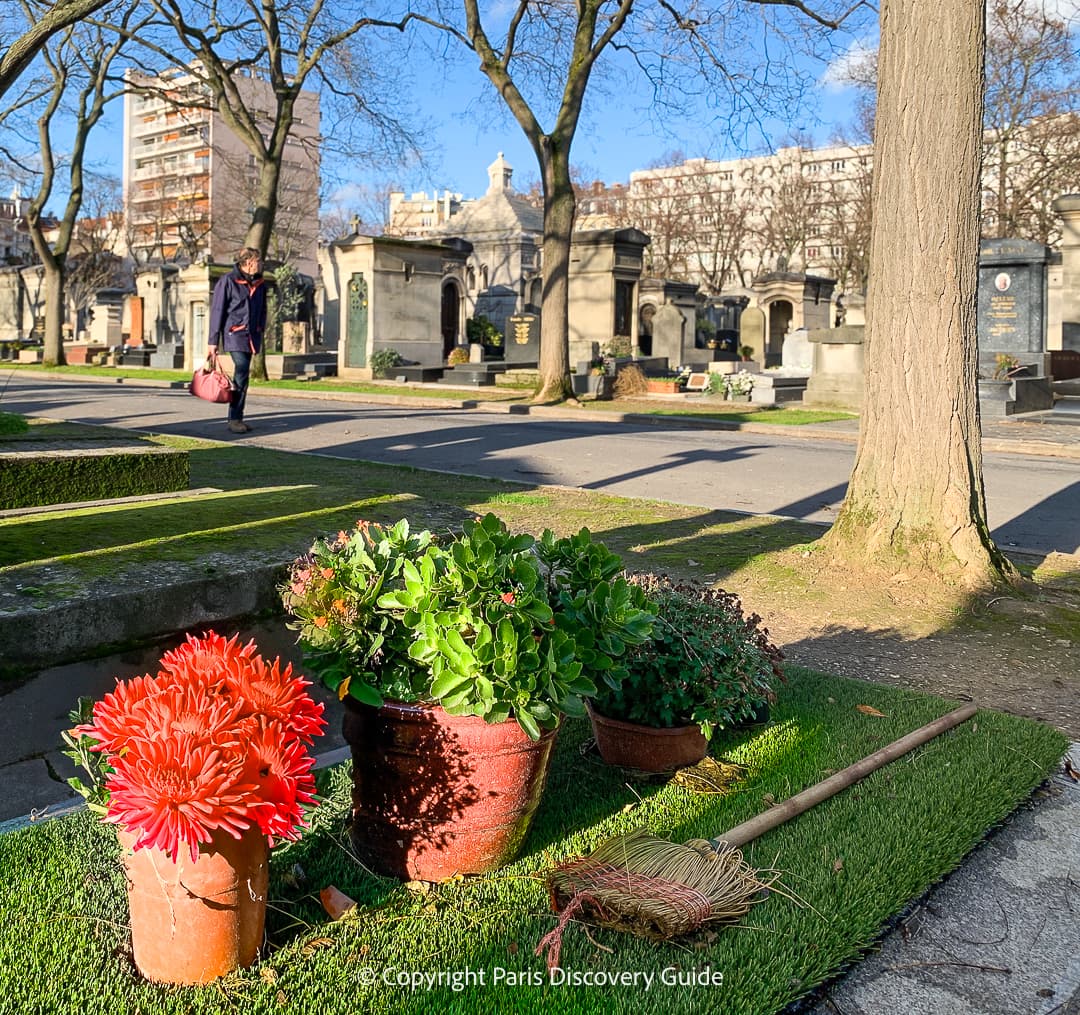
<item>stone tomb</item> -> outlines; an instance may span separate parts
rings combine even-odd
[[[1046,339],[1047,319],[1047,266],[1051,252],[1045,245],[1015,238],[983,240],[980,249],[977,314],[979,375],[989,379],[995,370],[997,354],[1004,353],[1016,357],[1025,370],[1013,378],[1007,391],[1002,385],[980,384],[980,411],[988,417],[1053,408],[1053,399]]]
[[[669,304],[665,304],[658,307],[652,321],[652,357],[665,357],[670,363],[682,365],[684,345],[686,339],[687,323],[682,311]]]
[[[753,359],[758,362],[764,362],[765,350],[765,328],[766,320],[764,311],[757,307],[748,307],[740,314],[740,346],[750,346],[753,350]]]
[[[770,369],[756,376],[751,395],[752,401],[758,404],[773,404],[803,400],[813,365],[813,347],[809,341],[807,330],[800,328],[788,334],[783,344],[781,365],[779,369]]]
[[[540,329],[540,318],[536,313],[511,314],[507,319],[507,332],[504,338],[504,359],[506,363],[516,365],[534,365],[539,361]]]
[[[1024,363],[1041,362],[1046,350],[1047,268],[1051,250],[1044,245],[1021,239],[991,239],[982,241],[979,260],[977,318],[980,368],[984,373],[992,372],[996,353],[1005,352],[1016,356]]]

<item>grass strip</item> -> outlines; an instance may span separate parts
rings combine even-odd
[[[675,1013],[708,1011],[724,1015],[772,1014],[837,972],[872,944],[886,920],[958,864],[967,852],[1037,786],[1057,762],[1067,743],[1059,733],[1038,723],[987,711],[746,847],[751,864],[782,869],[784,883],[805,905],[775,893],[738,925],[685,942],[656,944],[602,929],[589,936],[572,924],[564,935],[562,965],[567,977],[601,973],[639,973],[638,986],[585,986],[550,980],[533,947],[554,925],[542,876],[555,862],[586,853],[606,836],[644,826],[676,839],[715,835],[949,710],[952,703],[926,695],[793,669],[767,729],[720,734],[711,750],[746,766],[745,776],[722,794],[702,795],[664,780],[633,782],[582,751],[590,731],[584,722],[568,722],[560,735],[545,795],[521,860],[489,876],[450,883],[422,892],[367,874],[347,856],[348,765],[323,772],[320,786],[326,797],[304,838],[273,853],[268,946],[256,966],[203,989],[157,988],[141,981],[130,960],[124,883],[114,833],[85,813],[0,836],[1,920],[17,932],[0,939],[0,993],[11,1010],[156,1013],[459,1012]],[[354,916],[330,924],[316,894],[330,883],[360,902]],[[668,986],[660,978],[707,969],[724,974],[722,986]],[[399,978],[414,973],[436,978],[415,988]],[[858,712],[858,704],[872,705],[883,717]]]
[[[494,510],[512,526],[538,534],[548,527],[563,535],[587,526],[600,535],[636,569],[676,567],[690,558],[709,564],[701,571],[744,566],[764,552],[808,541],[818,535],[815,527],[657,502],[613,497],[593,492],[529,486],[414,469],[158,435],[152,441],[188,452],[192,488],[217,488],[223,493],[146,503],[104,506],[0,519],[0,583],[40,568],[50,572],[27,580],[35,596],[62,595],[70,585],[137,575],[144,568],[197,564],[211,554],[285,560],[308,549],[314,537],[353,526],[359,517],[388,523],[407,515],[412,523],[442,529],[473,514]],[[26,590],[15,589],[9,603],[16,606]],[[83,427],[104,437],[118,431]],[[66,436],[75,436],[79,428],[70,424],[64,426]],[[258,541],[253,540],[247,526],[258,526]]]

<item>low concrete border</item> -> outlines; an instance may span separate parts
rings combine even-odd
[[[218,570],[224,572],[201,578],[181,577],[175,584],[165,585],[149,580],[142,587],[129,583],[104,595],[87,594],[75,601],[67,600],[50,607],[22,609],[0,615],[0,645],[4,646],[3,661],[6,666],[39,669],[85,656],[105,645],[148,640],[208,623],[217,622],[281,606],[276,587],[293,556],[288,559],[264,564],[230,557]]]

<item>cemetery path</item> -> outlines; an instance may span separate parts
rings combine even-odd
[[[846,675],[974,699],[1017,714],[1043,719],[1080,738],[1080,470],[1075,458],[1047,456],[1047,449],[1080,456],[1080,427],[1012,424],[995,427],[991,441],[1010,433],[1009,454],[988,452],[985,460],[988,507],[995,538],[1011,552],[1030,551],[1062,578],[1044,585],[1038,600],[999,598],[989,604],[975,602],[957,617],[911,607],[940,597],[935,589],[890,588],[871,581],[860,587],[850,577],[817,581],[816,591],[829,587],[832,599],[808,601],[804,587],[791,590],[747,568],[724,582],[763,615],[792,661]],[[794,427],[751,433],[690,426],[608,421],[566,411],[536,419],[477,412],[258,394],[248,409],[255,432],[239,439],[265,447],[494,477],[527,483],[568,486],[757,515],[772,514],[828,525],[842,500],[854,450],[852,423],[816,425],[812,436]],[[44,382],[19,375],[10,382],[2,404],[13,411],[152,431],[231,440],[216,408],[181,391],[75,382]],[[693,564],[673,558],[667,566],[692,573]],[[804,572],[813,562],[794,559],[790,566]]]
[[[256,430],[238,439],[263,446],[496,478],[517,482],[580,487],[621,496],[657,499],[712,509],[771,515],[830,525],[842,501],[854,454],[855,420],[809,427],[759,426],[752,431],[711,428],[702,420],[619,421],[567,410],[523,417],[492,406],[469,410],[364,403],[362,394],[349,401],[254,389],[247,417]],[[1080,426],[988,425],[985,471],[989,519],[995,540],[1008,549],[1074,554],[1080,551]],[[17,375],[9,381],[2,405],[12,411],[175,434],[231,440],[218,407],[194,399],[181,390],[75,381],[59,383]]]

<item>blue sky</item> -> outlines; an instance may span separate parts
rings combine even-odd
[[[644,83],[633,79],[601,82],[586,93],[585,112],[573,142],[571,165],[606,183],[627,182],[631,171],[642,168],[676,150],[688,157],[723,158],[761,152],[790,142],[791,130],[812,136],[817,143],[826,144],[850,121],[854,92],[837,84],[836,68],[848,60],[849,47],[856,53],[874,38],[855,40],[849,36],[830,64],[820,60],[807,69],[816,86],[807,97],[807,106],[792,123],[773,121],[734,136],[712,111],[690,106],[679,119],[667,118],[663,126],[656,124]],[[450,190],[471,197],[481,196],[487,186],[486,168],[501,151],[514,169],[514,186],[523,190],[539,176],[536,159],[520,127],[498,102],[477,105],[476,97],[491,88],[471,63],[450,76],[427,84],[420,104],[434,124],[436,148],[427,167],[381,174],[377,171],[358,174],[357,189],[391,178],[407,193]],[[346,185],[338,195],[348,204],[352,187]]]
[[[680,116],[669,116],[658,124],[642,77],[621,72],[616,63],[608,62],[609,75],[596,75],[586,95],[585,111],[573,145],[572,166],[607,183],[627,182],[632,170],[643,168],[676,149],[689,157],[722,158],[763,151],[789,142],[792,128],[824,144],[849,120],[852,93],[837,87],[832,67],[845,61],[848,48],[865,43],[848,35],[837,39],[832,65],[820,60],[803,68],[817,84],[794,123],[770,122],[732,137],[727,124],[716,121],[714,111],[688,104]],[[450,70],[433,65],[400,89],[404,100],[413,102],[430,125],[434,150],[424,166],[401,170],[367,166],[349,170],[343,186],[335,184],[339,206],[351,213],[362,205],[361,190],[378,191],[391,183],[407,192],[451,190],[472,198],[481,195],[487,187],[486,168],[501,151],[514,168],[514,185],[523,190],[538,176],[535,158],[521,130],[498,99],[490,100],[491,88],[475,66],[475,58],[463,53]],[[91,169],[119,177],[122,171],[122,102],[115,101],[92,137],[88,152]],[[63,207],[64,188],[58,182],[50,208],[58,213]],[[371,203],[361,213],[370,221]]]
[[[827,59],[801,62],[804,71],[816,84],[807,97],[807,103],[790,122],[766,122],[757,130],[731,136],[726,124],[715,119],[712,112],[694,104],[684,109],[680,118],[668,118],[661,129],[650,111],[650,96],[640,75],[597,77],[586,96],[585,112],[574,143],[571,163],[589,176],[610,183],[627,181],[630,173],[677,149],[689,157],[722,158],[760,152],[789,143],[793,130],[825,145],[850,122],[854,94],[839,84],[843,65],[876,42],[876,24],[864,24],[858,34],[837,33],[832,40],[833,51]],[[425,166],[400,171],[366,166],[347,172],[345,185],[339,188],[340,205],[349,211],[359,210],[361,190],[381,190],[391,183],[407,192],[451,190],[472,197],[481,195],[487,187],[486,168],[501,150],[514,169],[514,185],[524,190],[538,175],[535,159],[520,128],[497,99],[478,106],[477,96],[490,93],[490,87],[475,66],[475,58],[462,53],[450,71],[417,61],[416,81],[400,82],[401,96],[415,105],[432,125],[433,153]],[[91,141],[90,154],[95,170],[121,175],[121,103],[116,102]],[[1079,0],[1031,0],[1046,3],[1062,15],[1076,17]],[[63,196],[59,186],[51,204],[54,211],[61,208]]]

